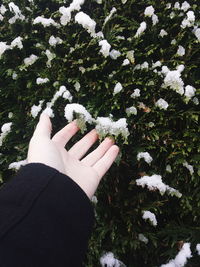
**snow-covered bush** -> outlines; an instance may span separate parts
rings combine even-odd
[[[100,185],[93,202],[96,216],[96,224],[90,242],[86,266],[127,266],[131,267],[152,266],[173,266],[177,262],[183,265],[188,262],[198,267],[200,235],[199,221],[200,215],[200,148],[199,141],[200,131],[199,120],[200,78],[199,65],[200,43],[200,12],[198,0],[179,1],[131,0],[1,0],[0,5],[0,163],[0,180],[7,181],[21,165],[26,164],[27,147],[40,113],[44,110],[52,118],[54,133],[70,121],[77,118],[82,131],[89,130],[95,127],[102,138],[112,135],[121,149],[120,156]],[[82,135],[81,131],[72,142],[77,141]]]

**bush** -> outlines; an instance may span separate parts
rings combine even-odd
[[[14,169],[25,163],[28,144],[41,111],[45,110],[52,118],[54,133],[64,126],[71,117],[77,118],[83,131],[96,127],[102,139],[108,135],[114,137],[121,150],[120,156],[102,182],[93,200],[96,217],[94,231],[90,241],[86,266],[100,266],[100,257],[106,252],[113,251],[107,257],[110,261],[110,266],[118,266],[123,263],[127,266],[159,266],[174,258],[184,245],[188,245],[189,254],[182,253],[181,260],[182,267],[193,252],[187,266],[199,266],[199,257],[195,248],[200,241],[200,229],[199,225],[200,211],[200,174],[199,117],[200,73],[199,69],[200,39],[200,14],[197,0],[170,4],[165,1],[147,0],[111,0],[75,1],[48,0],[11,1],[3,0],[0,17],[0,90],[1,104],[0,117],[2,128],[0,139],[1,153],[0,158],[1,166],[0,177],[5,183],[14,175]],[[91,114],[92,119],[88,121],[86,110]],[[74,142],[80,138],[81,132],[71,141]],[[101,258],[102,266],[107,259]]]

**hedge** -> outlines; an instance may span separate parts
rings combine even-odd
[[[2,128],[0,134],[0,179],[3,184],[11,179],[19,167],[25,164],[28,144],[41,112],[45,110],[51,117],[54,134],[72,119],[77,118],[82,131],[73,138],[72,143],[80,139],[84,132],[96,127],[102,140],[105,136],[112,136],[120,147],[120,155],[100,185],[93,199],[96,221],[90,242],[85,266],[128,266],[132,267],[157,266],[199,266],[200,244],[200,153],[199,101],[200,93],[200,12],[197,0],[190,0],[183,2],[147,0],[75,0],[71,1],[65,0],[15,0],[14,3],[8,0],[2,0],[0,8],[0,119]]]

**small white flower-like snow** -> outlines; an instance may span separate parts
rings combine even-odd
[[[147,7],[146,8],[144,12],[144,15],[148,17],[152,17],[152,15],[153,15],[155,10],[152,5]]]
[[[121,267],[125,266],[122,262],[115,258],[113,253],[112,252],[108,252],[104,254],[100,259],[100,263],[102,267]]]
[[[196,249],[198,253],[199,256],[200,254],[200,244],[197,244],[196,247]]]
[[[184,47],[179,45],[177,52],[178,57],[179,56],[181,56],[185,55],[185,48]]]
[[[146,162],[149,164],[151,163],[153,159],[148,152],[140,152],[137,154],[137,158],[138,162],[142,157],[145,161]]]
[[[126,108],[126,112],[128,116],[128,117],[132,115],[133,113],[133,115],[137,115],[137,111],[136,107],[132,106],[128,108]]]
[[[156,105],[159,109],[163,109],[166,110],[168,108],[169,104],[167,103],[168,102],[161,98],[158,100],[157,101],[155,104],[155,107]]]
[[[131,95],[132,98],[135,98],[140,97],[140,89],[136,88],[132,94]]]
[[[2,146],[3,142],[3,141],[5,138],[11,131],[12,122],[8,122],[8,123],[3,124],[1,128],[0,139],[0,146]]]
[[[162,177],[159,175],[153,174],[155,175],[149,176],[144,176],[136,180],[136,184],[139,186],[143,187],[147,186],[147,188],[151,191],[153,191],[158,190],[162,196],[164,193],[168,193],[168,194],[173,196],[174,195],[179,198],[183,195],[177,190],[171,187],[170,187],[162,182]]]
[[[145,220],[149,220],[150,222],[153,226],[157,226],[157,222],[155,214],[149,211],[143,211],[143,216],[141,217]]]
[[[41,24],[45,27],[48,27],[52,25],[56,27],[57,27],[61,26],[57,23],[51,18],[46,18],[39,16],[35,18],[33,22],[33,24]]]
[[[41,85],[39,84],[44,84],[50,81],[49,80],[48,78],[44,78],[38,77],[36,80],[36,84]]]
[[[11,47],[10,45],[11,48],[18,47],[20,49],[22,49],[23,48],[22,39],[20,36],[16,38],[11,42]]]
[[[149,240],[148,241],[148,237],[147,239],[141,232],[138,236],[138,238],[140,241],[145,243],[146,244],[147,244]]]
[[[10,163],[8,169],[12,169],[19,170],[21,166],[25,166],[28,162],[27,163],[27,159],[23,160],[17,162],[14,162]]]
[[[67,104],[65,108],[65,117],[70,123],[74,118],[74,113],[76,113],[80,115],[86,122],[91,123],[93,122],[93,119],[91,115],[90,114],[83,105],[75,103],[71,103],[73,104]]]
[[[99,41],[99,46],[101,46],[101,50],[100,51],[103,55],[105,57],[109,56],[111,45],[106,41],[108,40],[103,40]]]
[[[196,37],[198,40],[199,42],[200,40],[200,28],[196,28],[198,29],[195,29],[194,33]]]
[[[146,22],[142,22],[139,27],[134,37],[137,38],[138,37],[146,30],[147,26]]]
[[[96,122],[96,129],[100,136],[112,135],[117,137],[117,136],[121,135],[124,139],[127,139],[129,132],[127,127],[127,123],[125,118],[122,118],[117,121],[113,121],[111,118],[107,117],[97,117]]]
[[[81,11],[82,12],[77,13],[75,17],[75,21],[83,26],[83,28],[87,30],[91,35],[93,38],[95,35],[95,31],[96,23],[92,18],[91,20],[90,16],[85,13]]]
[[[194,169],[192,165],[188,164],[188,163],[186,160],[183,164],[183,166],[187,168],[189,171],[192,176],[194,172]]]
[[[161,267],[184,267],[187,262],[188,259],[192,257],[191,249],[190,248],[190,243],[185,243],[182,248],[176,256],[175,259],[170,260],[167,264],[162,264]]]
[[[163,37],[168,35],[168,33],[163,29],[162,28],[159,34],[159,37],[160,35],[163,39]]]
[[[115,86],[114,88],[113,95],[115,95],[119,93],[123,88],[121,83],[119,81]]]
[[[38,113],[41,111],[43,102],[44,102],[44,100],[40,100],[39,103],[39,105],[38,106],[34,105],[31,107],[31,114],[33,118],[37,117]]]
[[[37,56],[33,54],[28,57],[24,59],[24,63],[27,67],[33,64],[37,61],[38,57],[39,56]]]
[[[112,49],[109,54],[112,59],[116,60],[121,54],[118,50]]]
[[[196,89],[192,86],[191,85],[187,85],[185,88],[185,93],[183,94],[187,97],[186,98],[190,99],[195,96]]]
[[[52,35],[49,39],[49,44],[54,47],[58,44],[62,44],[63,40],[61,38],[57,37],[55,37]]]
[[[10,48],[9,44],[8,46],[6,42],[0,42],[0,59],[1,57],[6,50],[10,49]]]

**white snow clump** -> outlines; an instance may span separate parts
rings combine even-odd
[[[117,10],[115,7],[113,7],[110,12],[108,16],[105,18],[103,26],[104,25],[106,24],[109,19],[110,21],[110,19]]]
[[[24,14],[23,16],[21,12],[21,11],[17,5],[16,5],[12,2],[11,2],[7,5],[9,6],[9,10],[15,14],[12,18],[10,18],[8,22],[11,24],[14,24],[17,19],[21,20],[22,22],[25,18]]]
[[[3,16],[7,10],[5,6],[2,4],[0,7],[0,12]]]
[[[184,1],[181,6],[181,10],[183,10],[185,12],[191,7],[189,3],[186,1]]]
[[[44,27],[48,27],[52,25],[56,27],[57,27],[61,26],[57,23],[51,18],[46,18],[39,16],[35,18],[33,22],[33,24],[37,24],[41,23]]]
[[[185,48],[184,47],[179,45],[178,47],[177,54],[178,56],[182,56],[185,55]]]
[[[140,89],[136,88],[132,94],[131,95],[132,98],[135,98],[140,97]]]
[[[184,267],[187,262],[187,259],[191,258],[192,256],[190,248],[190,243],[185,243],[182,248],[176,256],[175,259],[170,260],[167,264],[162,264],[161,267]]]
[[[105,57],[109,56],[111,45],[107,42],[108,41],[104,39],[104,40],[99,41],[99,46],[101,46],[101,50],[100,51],[103,55]]]
[[[27,67],[33,64],[37,61],[38,57],[39,56],[37,56],[33,54],[28,57],[24,59],[24,63]]]
[[[73,104],[67,104],[65,108],[65,115],[64,115],[66,119],[70,122],[74,119],[75,119],[74,113],[78,114],[86,121],[84,122],[92,123],[94,120],[90,114],[83,105],[75,103],[71,103]]]
[[[153,14],[152,17],[152,21],[153,25],[156,25],[159,21],[158,16],[155,14]]]
[[[183,164],[183,166],[187,168],[189,171],[192,176],[194,172],[194,169],[192,165],[188,164],[188,163],[186,160]]]
[[[41,111],[43,102],[44,102],[44,100],[40,100],[39,103],[39,105],[38,106],[34,105],[31,107],[31,114],[33,118],[37,117],[38,113]]]
[[[148,241],[148,237],[147,239],[141,232],[138,236],[138,238],[140,241],[145,243],[146,244],[147,244],[149,240]]]
[[[104,137],[105,136],[109,134],[110,135],[116,136],[116,137],[120,135],[126,140],[129,134],[129,131],[127,127],[127,123],[125,118],[122,118],[117,121],[113,121],[111,118],[107,117],[97,117],[96,122],[96,127],[95,127],[100,136]]]
[[[198,244],[197,243],[196,248],[198,255],[200,255],[200,244]]]
[[[52,35],[49,39],[49,44],[54,47],[58,44],[62,44],[63,40],[61,38],[57,37],[55,37]]]
[[[115,86],[114,88],[113,95],[115,95],[119,93],[123,88],[121,83],[119,81]]]
[[[193,11],[189,11],[186,13],[187,17],[185,18],[184,18],[181,24],[181,28],[191,27],[194,26],[195,18],[194,12]]]
[[[111,58],[115,60],[121,55],[120,51],[113,49],[112,49],[109,54]]]
[[[0,59],[1,57],[5,51],[9,49],[10,48],[9,44],[8,46],[6,42],[0,42]]]
[[[12,169],[19,170],[21,166],[25,166],[28,162],[27,163],[27,159],[23,160],[22,160],[18,162],[14,162],[10,163],[8,169]]]
[[[23,39],[19,36],[15,38],[11,43],[10,47],[11,49],[15,47],[19,48],[20,49],[24,48],[23,47],[22,40]]]
[[[174,196],[174,195],[179,198],[183,195],[177,190],[171,187],[170,187],[162,182],[162,177],[159,175],[153,174],[155,175],[149,176],[144,176],[136,180],[136,184],[139,186],[145,187],[145,184],[149,190],[152,191],[158,190],[162,196],[164,193],[168,193],[170,195]]]
[[[155,104],[158,108],[166,110],[168,108],[169,104],[167,103],[168,102],[163,99],[161,98],[158,100],[157,101]]]
[[[122,66],[125,66],[130,64],[130,63],[129,59],[124,59],[123,64],[122,62]]]
[[[143,21],[140,25],[139,28],[138,28],[136,33],[134,37],[136,38],[140,36],[146,29],[147,25],[146,22]]]
[[[104,254],[100,259],[100,263],[102,267],[125,267],[125,266],[122,262],[115,258],[113,253],[112,252],[108,252]]]
[[[150,222],[153,226],[157,226],[157,220],[155,214],[149,211],[143,211],[143,216],[141,217],[145,220],[149,220]]]
[[[147,7],[146,8],[144,12],[144,15],[148,17],[152,17],[152,15],[153,15],[155,10],[152,5]]]
[[[188,85],[185,87],[185,93],[184,94],[188,101],[193,97],[195,96],[196,89],[192,86]]]
[[[53,53],[48,49],[45,51],[45,55],[46,55],[48,60],[47,60],[46,64],[49,69],[51,66],[51,62],[55,57],[56,59],[56,55]]]
[[[149,164],[151,163],[153,159],[148,152],[140,152],[137,154],[137,158],[138,162],[142,157],[145,161],[146,162]]]
[[[181,72],[183,71],[184,67],[183,65],[179,65],[177,68],[177,70],[173,70],[171,71],[165,66],[162,67],[162,72],[165,76],[163,85],[161,86],[164,88],[168,87],[173,90],[177,92],[178,94],[183,95],[184,93],[184,83],[182,79],[181,78]]]
[[[11,130],[12,122],[7,122],[9,123],[4,123],[1,128],[0,139],[0,145],[1,147],[4,139],[8,134],[9,132],[10,134]]]
[[[81,11],[82,12],[77,13],[75,17],[75,21],[83,26],[83,28],[87,30],[89,34],[93,37],[95,37],[96,34],[95,33],[96,22],[89,17],[91,16],[89,16],[85,13]]]
[[[194,31],[194,33],[195,35],[199,42],[200,40],[200,28],[196,28]]]
[[[67,7],[67,8],[63,6],[59,8],[59,11],[62,15],[60,19],[60,23],[64,26],[68,24],[70,22],[71,18],[71,13],[74,11],[79,11],[81,9],[81,5],[86,1],[84,0],[73,0],[69,7]]]
[[[127,107],[125,111],[126,111],[128,117],[130,117],[133,113],[133,115],[137,115],[137,111],[136,107],[132,106],[128,108]]]
[[[36,80],[36,84],[39,84],[37,85],[42,84],[49,82],[49,79],[48,78],[44,78],[38,77]]]
[[[163,37],[168,35],[168,33],[163,29],[162,28],[159,34],[159,37],[160,35],[163,39]]]

